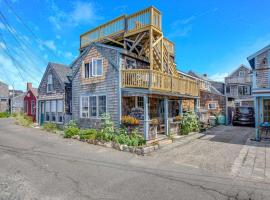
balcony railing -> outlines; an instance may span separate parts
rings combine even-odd
[[[242,77],[225,77],[225,83],[229,83],[233,84],[233,83],[237,84],[246,83],[251,83],[252,81],[252,77],[250,76],[246,76]]]
[[[126,70],[122,70],[122,87],[129,88],[140,88],[149,89],[157,91],[170,92],[184,95],[197,96],[199,92],[198,85],[196,81],[196,80],[186,76],[181,75],[177,76],[174,76],[157,71],[146,69],[130,69]]]
[[[85,33],[80,36],[81,40],[80,48],[81,47],[82,48],[88,45],[92,42],[97,41],[99,41],[107,37],[119,34],[120,33],[124,33],[128,34],[134,31],[136,31],[148,26],[153,26],[159,30],[161,30],[161,15],[159,11],[155,8],[154,7],[150,7],[148,8],[140,11],[128,16],[124,15],[117,18],[93,29]]]

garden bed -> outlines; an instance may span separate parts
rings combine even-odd
[[[112,141],[106,142],[97,140],[89,139],[80,139],[80,135],[76,135],[71,138],[74,139],[78,140],[82,142],[87,142],[87,143],[96,145],[108,148],[113,148],[119,151],[134,153],[138,155],[142,155],[143,156],[148,154],[158,149],[159,149],[159,145],[157,144],[141,146],[137,147],[131,146],[129,146],[125,144],[120,144]]]

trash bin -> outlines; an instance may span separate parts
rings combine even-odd
[[[216,117],[214,116],[210,116],[209,118],[210,126],[216,126]]]
[[[223,125],[225,125],[225,116],[221,114],[218,116],[218,124]]]

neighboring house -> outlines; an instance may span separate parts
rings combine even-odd
[[[20,98],[17,98],[17,101],[14,102],[16,102],[14,106],[12,103],[13,97],[14,99],[18,96],[23,94],[23,91],[19,90],[9,90],[9,112],[13,113],[14,112],[22,112],[24,108],[22,107],[24,106],[23,103],[23,97],[21,101],[22,101],[21,106],[18,106],[18,102],[19,104],[18,99]],[[26,94],[22,95],[25,96],[25,95]]]
[[[254,99],[255,115],[255,120],[256,128],[258,128],[261,122],[270,122],[270,69],[270,45],[269,45],[255,53],[247,58],[249,62],[252,69],[253,85],[252,90],[252,94]]]
[[[244,65],[240,65],[237,69],[232,72],[229,76],[225,77],[226,91],[226,95],[229,97],[234,99],[235,106],[253,106],[253,99],[251,94],[252,86],[251,69],[247,67]]]
[[[39,86],[38,91],[38,112],[37,116],[38,120],[38,123],[42,125],[45,122],[52,122],[61,125],[65,123],[70,121],[71,117],[71,84],[69,80],[69,74],[72,70],[70,68],[64,65],[55,63],[49,63],[44,74]]]
[[[199,74],[192,71],[188,71],[190,72],[188,74],[193,76],[197,78],[199,83],[200,92],[199,109],[200,116],[200,120],[204,122],[208,122],[211,115],[217,115],[221,114],[225,116],[226,114],[226,97],[223,92],[224,92],[224,87],[225,87],[224,83],[220,82],[214,81],[208,78],[206,74],[202,75]]]
[[[9,98],[9,90],[8,85],[0,81],[0,112],[5,112],[9,110],[8,100]]]
[[[22,93],[10,98],[11,112],[12,113],[20,113],[24,112],[24,98],[26,94],[26,92],[24,92]]]
[[[26,93],[24,97],[24,113],[28,116],[32,118],[35,123],[36,120],[36,109],[37,97],[38,93],[37,92],[37,88],[33,88],[32,85],[32,83],[27,83],[27,89]]]
[[[105,112],[110,115],[116,127],[120,126],[122,116],[128,115],[137,118],[140,122],[140,129],[143,133],[146,140],[154,139],[158,137],[158,133],[168,135],[173,132],[173,118],[182,114],[183,108],[183,101],[188,100],[193,101],[195,111],[198,104],[198,96],[199,92],[196,78],[180,73],[176,70],[174,44],[165,38],[162,31],[161,20],[161,14],[155,7],[150,7],[131,15],[124,15],[85,33],[80,36],[80,51],[81,53],[71,66],[72,70],[72,118],[77,121],[79,126],[85,128],[98,128],[101,124],[101,118]]]

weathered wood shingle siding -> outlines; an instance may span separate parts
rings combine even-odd
[[[119,73],[118,54],[117,50],[100,46],[92,46],[88,53],[84,58],[84,64],[93,58],[103,58],[103,77],[94,78],[91,84],[87,79],[85,83],[82,79],[82,71],[77,69],[82,67],[82,63],[80,62],[73,67],[73,73],[77,72],[72,81],[72,116],[74,120],[78,122],[79,126],[83,128],[90,128],[88,127],[98,128],[100,125],[100,119],[96,118],[88,118],[86,119],[80,118],[80,99],[81,95],[106,95],[107,107],[107,113],[109,113],[115,125],[119,125],[119,114],[118,110],[119,96]]]
[[[57,75],[54,70],[50,67],[44,75],[42,82],[40,84],[38,92],[39,94],[39,99],[44,99],[42,98],[51,99],[55,99],[59,98],[59,99],[64,97],[65,91],[62,85],[59,80]],[[53,91],[51,92],[47,92],[47,85],[48,77],[51,73],[52,77],[53,83]]]

